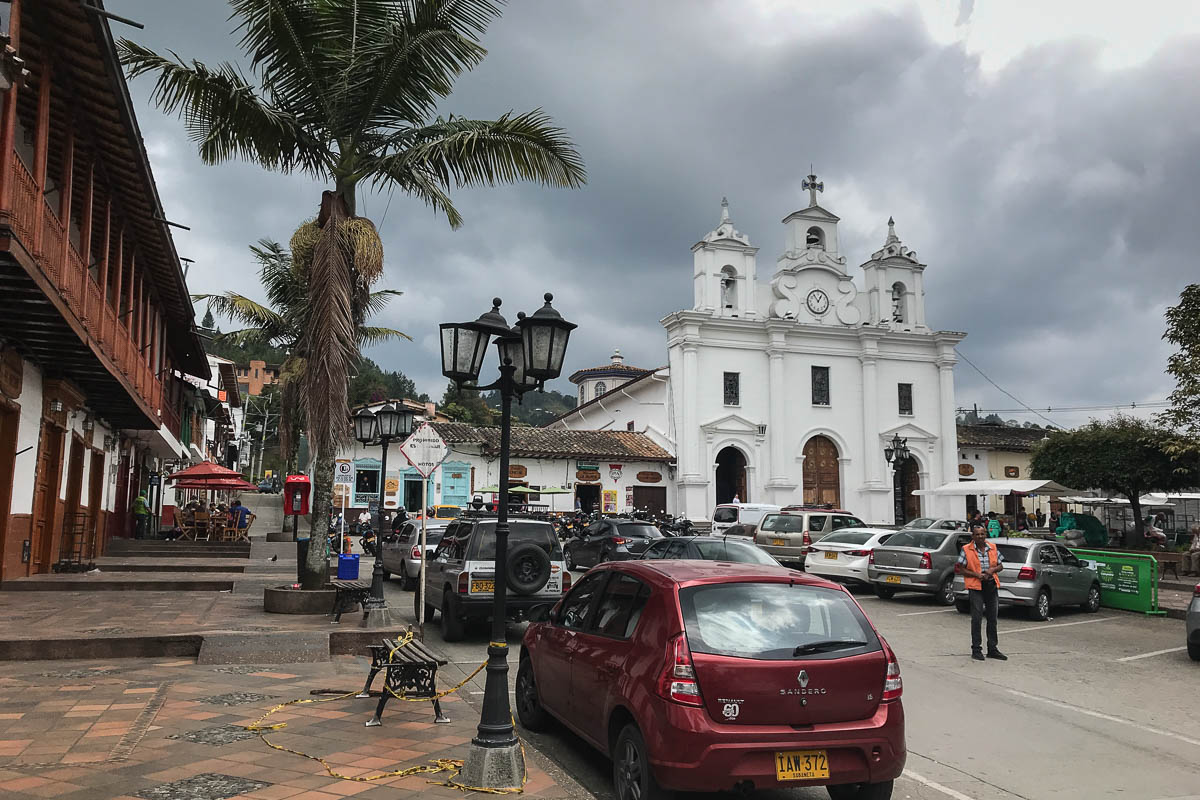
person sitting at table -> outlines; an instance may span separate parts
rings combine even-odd
[[[248,526],[251,513],[249,509],[241,504],[239,499],[233,500],[229,510],[229,526],[241,529]]]
[[[1189,549],[1182,557],[1182,575],[1200,575],[1200,525],[1191,526],[1190,532],[1192,537]]]

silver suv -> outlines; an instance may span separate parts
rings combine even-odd
[[[755,535],[756,544],[781,562],[798,565],[802,569],[811,545],[830,533],[845,528],[865,527],[865,522],[842,510],[811,510],[799,508],[766,515],[762,520]]]
[[[423,621],[432,622],[435,612],[440,612],[442,637],[446,641],[457,641],[463,638],[467,621],[485,621],[491,617],[496,574],[495,557],[495,536],[496,518],[492,516],[463,516],[452,522],[428,560],[426,570]],[[515,622],[534,606],[557,602],[571,586],[570,574],[564,567],[562,549],[554,527],[545,520],[510,518],[507,557],[507,611]],[[414,596],[414,613],[421,615],[420,596],[418,591]]]

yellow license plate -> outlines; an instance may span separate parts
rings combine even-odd
[[[824,557],[829,560],[836,560],[838,557],[838,553],[835,551],[826,551]]]
[[[772,539],[772,546],[787,546],[787,541],[784,539]]]
[[[901,577],[897,575],[886,575],[885,578],[885,582],[891,584],[901,584]]]
[[[494,580],[472,580],[470,589],[471,593],[490,593],[494,592]]]
[[[825,750],[805,750],[803,751],[784,751],[776,753],[776,759],[777,779],[781,781],[816,779],[828,779],[830,775],[827,754]]]

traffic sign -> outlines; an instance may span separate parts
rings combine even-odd
[[[429,423],[422,423],[420,427],[404,442],[400,449],[407,459],[425,479],[439,466],[449,453],[449,449],[445,442]]]
[[[336,461],[335,470],[334,483],[352,485],[353,483],[353,466],[351,460],[340,459]]]

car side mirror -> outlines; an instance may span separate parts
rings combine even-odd
[[[554,622],[553,613],[554,605],[550,603],[541,603],[530,608],[525,617],[531,622]]]

